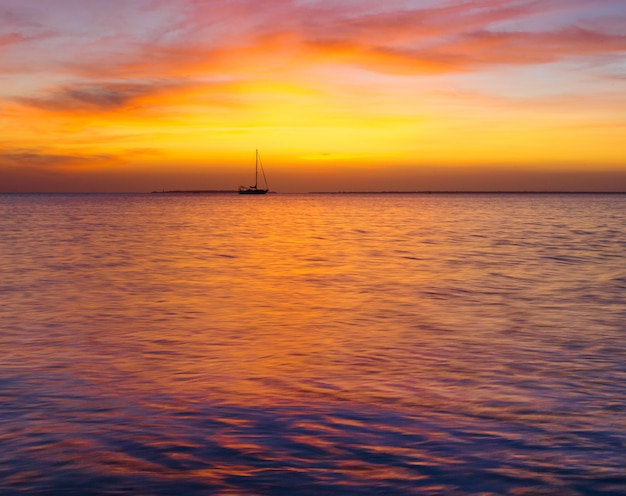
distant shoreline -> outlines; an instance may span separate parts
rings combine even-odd
[[[548,194],[552,195],[555,194],[581,194],[585,195],[592,194],[626,194],[626,191],[622,192],[616,191],[612,192],[596,191],[457,191],[453,190],[447,191],[441,191],[435,190],[433,191],[315,191],[304,193],[282,193],[285,194],[300,194],[323,195],[365,195],[369,194],[386,195],[419,194],[425,195],[430,194],[452,194],[459,195],[466,194],[470,195],[485,194],[491,194],[495,195],[506,194],[531,194],[535,195]],[[152,191],[153,194],[237,194],[238,190],[164,190],[162,191]]]
[[[160,191],[152,191],[151,194],[230,194],[237,193],[237,190],[164,190]]]
[[[626,194],[626,191],[547,191],[454,191],[456,190],[444,191],[436,190],[432,191],[349,191],[332,192],[334,191],[311,192],[307,193],[319,195],[324,194],[344,194],[348,195],[353,194],[359,195],[360,194],[437,194],[456,194],[454,195],[465,194],[473,195],[480,194],[492,194],[496,195],[505,194],[531,194],[535,195],[547,194],[551,195],[556,194],[585,194]]]

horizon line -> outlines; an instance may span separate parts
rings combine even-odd
[[[454,190],[365,190],[361,191],[320,191],[298,192],[284,192],[279,194],[292,195],[339,195],[388,194],[392,195],[403,194],[466,194],[470,195],[481,194],[534,194],[538,195],[545,194],[614,194],[618,195],[622,194],[626,194],[626,191],[602,191],[592,190],[588,191],[572,190]],[[107,191],[103,192],[93,191],[0,191],[0,194],[12,195],[27,194],[91,194],[114,195],[133,194],[137,195],[144,194],[237,194],[239,190],[197,190],[184,190],[138,191],[131,192],[115,191]],[[269,191],[268,193],[276,194],[276,191]]]

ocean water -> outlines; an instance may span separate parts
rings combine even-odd
[[[0,495],[135,495],[609,495],[626,494],[626,195],[279,195],[39,195],[0,195]]]

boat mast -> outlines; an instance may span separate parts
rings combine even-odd
[[[255,182],[254,189],[257,189],[258,181],[258,149],[256,149],[255,171]]]
[[[262,173],[266,190],[269,190],[268,182],[267,181],[263,166],[259,155],[259,160],[258,160]]]

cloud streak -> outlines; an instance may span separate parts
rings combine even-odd
[[[142,99],[181,88],[181,85],[164,82],[141,83],[115,82],[113,83],[79,83],[54,89],[44,96],[38,97],[20,97],[13,99],[18,103],[48,111],[73,113],[90,112],[102,112],[115,111],[140,105]]]
[[[70,153],[66,153],[51,151],[44,148],[13,148],[9,147],[0,152],[0,166],[25,172],[31,171],[47,171],[51,172],[67,170],[71,168],[84,169],[88,169],[95,164],[99,166],[116,164],[120,162],[121,157],[110,154]]]

